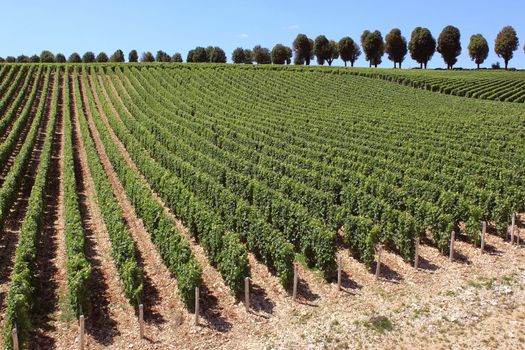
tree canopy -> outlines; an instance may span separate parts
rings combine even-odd
[[[477,64],[477,68],[479,69],[481,64],[485,61],[488,56],[489,50],[488,44],[485,38],[481,34],[477,34],[471,36],[470,42],[468,47],[469,55],[473,61]]]
[[[457,61],[457,57],[461,54],[462,49],[460,40],[461,38],[459,29],[451,25],[445,27],[441,33],[438,38],[438,42],[437,51],[441,54],[443,59],[447,65],[447,69],[452,69],[454,65]]]
[[[348,37],[343,37],[339,42],[337,47],[338,47],[339,56],[343,61],[346,67],[348,61],[351,62],[352,67],[357,59],[361,54],[360,48],[356,42],[352,38]]]
[[[112,62],[124,62],[125,60],[124,54],[122,50],[118,49],[111,55],[110,60]]]
[[[82,60],[79,54],[75,52],[69,56],[68,61],[70,63],[81,63],[82,61]]]
[[[429,61],[430,61],[436,50],[436,41],[432,35],[429,29],[420,27],[416,27],[411,34],[411,39],[408,46],[412,59],[419,63],[421,67],[426,69]]]
[[[109,59],[106,53],[105,52],[101,52],[97,55],[96,60],[96,62],[99,63],[105,63],[109,61]]]
[[[151,52],[147,51],[148,52],[143,52],[140,59],[141,62],[155,62],[155,58]]]
[[[161,50],[159,50],[158,52],[157,50],[155,61],[158,62],[171,62],[171,56],[169,55],[165,52]]]
[[[138,54],[136,50],[131,50],[128,56],[128,61],[131,62],[138,62]]]
[[[209,46],[206,50],[209,62],[214,63],[225,63],[227,62],[227,58],[225,53],[223,49],[219,47],[215,47]]]
[[[64,63],[66,62],[66,58],[64,54],[60,53],[57,53],[55,56],[55,62],[60,63]]]
[[[172,62],[178,63],[182,63],[183,62],[182,55],[180,53],[176,52],[172,57]]]
[[[276,44],[273,48],[271,52],[271,60],[272,64],[290,64],[292,55],[292,49],[281,44]]]
[[[93,52],[89,51],[83,55],[82,60],[83,63],[94,63],[95,61],[95,54]]]
[[[396,68],[396,64],[399,64],[400,69],[402,64],[408,51],[406,38],[402,35],[400,29],[394,28],[389,32],[385,38],[385,51],[388,55],[389,60],[394,61],[394,68]]]
[[[505,65],[505,69],[508,69],[508,62],[513,58],[513,54],[518,48],[519,44],[519,40],[516,32],[512,26],[506,26],[499,32],[496,38],[495,43],[495,51],[498,56],[503,58]]]
[[[271,62],[271,54],[269,49],[267,48],[261,47],[260,45],[256,45],[252,50],[253,54],[253,61],[258,64],[270,64]]]
[[[45,50],[41,52],[40,57],[40,62],[45,63],[51,63],[55,62],[55,58],[54,54],[47,50]]]
[[[361,41],[364,53],[365,53],[366,59],[369,62],[370,68],[373,64],[376,68],[382,61],[382,57],[384,53],[384,44],[382,36],[380,32],[376,30],[377,31],[372,32],[365,30],[361,37]]]
[[[298,34],[294,41],[292,46],[294,53],[294,63],[300,65],[304,64],[309,65],[312,57],[313,49],[313,41],[304,34]]]

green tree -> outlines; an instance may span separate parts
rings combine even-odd
[[[29,59],[30,62],[33,63],[38,63],[42,62],[40,60],[40,56],[39,56],[35,54],[36,55],[32,55]]]
[[[172,62],[178,63],[182,63],[183,61],[181,54],[177,52],[178,53],[175,53],[172,57]]]
[[[245,60],[244,64],[253,64],[254,60],[254,59],[253,53],[251,49],[246,49],[244,50]]]
[[[270,64],[271,62],[271,54],[268,48],[264,48],[259,45],[257,45],[252,49],[253,55],[253,60],[258,64]]]
[[[54,54],[47,50],[45,50],[41,52],[40,57],[40,61],[43,63],[54,63],[55,59],[55,58]]]
[[[289,63],[291,60],[292,53],[291,48],[285,46],[281,44],[276,44],[273,48],[271,52],[271,60],[272,64],[281,64]]]
[[[416,27],[413,31],[411,35],[411,39],[408,46],[412,59],[419,63],[421,68],[426,69],[429,61],[430,61],[436,50],[436,41],[432,35],[429,29],[420,27]]]
[[[325,60],[327,59],[330,54],[329,40],[323,35],[320,35],[315,38],[313,48],[314,54],[316,57],[317,63],[320,65],[324,65]]]
[[[190,51],[191,53],[192,51],[191,58],[191,62],[202,63],[209,62],[209,58],[207,52],[207,50],[203,47],[196,47],[195,49]],[[188,57],[190,56],[188,53]],[[186,61],[190,62],[189,60]]]
[[[471,36],[470,42],[468,47],[469,55],[473,61],[477,64],[477,68],[479,69],[481,64],[485,61],[488,56],[489,51],[489,47],[487,42],[485,38],[484,38],[482,34],[477,34]]]
[[[339,58],[338,45],[334,40],[330,40],[329,43],[329,54],[326,59],[327,62],[329,66],[331,66],[334,60]]]
[[[498,56],[503,58],[505,65],[505,69],[508,69],[508,63],[513,57],[513,52],[517,50],[519,45],[519,40],[516,32],[512,26],[506,26],[499,32],[495,41],[495,51]]]
[[[96,58],[95,57],[94,53],[90,51],[88,51],[83,55],[82,60],[83,63],[94,63]]]
[[[365,30],[361,37],[361,41],[363,49],[366,59],[369,63],[371,68],[373,64],[376,68],[382,61],[382,57],[384,53],[384,44],[382,36],[380,32],[376,30],[377,31],[372,32]]]
[[[308,38],[305,34],[298,34],[294,41],[292,46],[294,53],[294,64],[302,65],[304,64],[309,65],[311,60],[313,51],[313,47],[312,40]]]
[[[445,27],[439,36],[438,41],[437,51],[441,54],[444,61],[447,65],[447,69],[452,69],[454,65],[457,61],[457,57],[460,55],[462,50],[460,40],[461,38],[459,29],[450,25]]]
[[[64,54],[60,53],[57,53],[55,56],[55,62],[60,63],[64,63],[66,62],[66,58]]]
[[[400,29],[394,28],[386,35],[385,40],[385,51],[388,55],[389,60],[394,61],[394,68],[396,68],[396,64],[399,64],[400,69],[408,51],[407,46],[407,42],[405,37],[401,35]]]
[[[78,63],[82,62],[82,60],[79,54],[75,52],[69,56],[68,61],[70,63]]]
[[[143,62],[155,62],[155,58],[151,52],[147,51],[142,53],[140,61]]]
[[[165,52],[161,50],[159,50],[160,51],[157,51],[155,60],[157,61],[155,62],[171,62],[171,57]]]
[[[232,56],[232,60],[234,64],[241,64],[245,63],[246,59],[245,52],[241,47],[238,47],[233,51]]]
[[[5,61],[6,60],[2,57],[0,57],[0,63],[4,63]]]
[[[210,47],[207,49],[207,53],[209,60],[209,62],[214,63],[225,63],[227,62],[227,58],[225,53],[223,49],[219,47]]]
[[[109,59],[106,53],[105,52],[101,52],[97,55],[96,60],[96,62],[99,63],[105,63],[109,61]]]
[[[131,50],[128,56],[128,61],[131,62],[138,62],[138,54],[136,50]]]
[[[338,46],[339,57],[343,60],[346,68],[348,60],[349,62],[350,60],[352,68],[357,59],[361,53],[359,46],[355,43],[353,39],[349,37],[344,37],[339,41]]]
[[[122,50],[118,49],[111,55],[110,60],[112,62],[125,62],[125,59],[124,54]]]
[[[8,63],[14,63],[16,62],[16,58],[13,56],[7,56],[5,60]]]
[[[19,55],[16,59],[16,62],[19,63],[29,63],[30,61],[28,56],[21,54],[23,55]]]

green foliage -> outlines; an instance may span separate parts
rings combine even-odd
[[[227,59],[225,52],[219,47],[211,47],[211,46],[206,49],[207,56],[208,58],[210,63],[226,63]]]
[[[479,69],[481,64],[485,61],[488,56],[489,50],[488,44],[485,38],[481,34],[477,34],[471,36],[470,42],[468,47],[469,55],[473,61],[477,64],[477,68]]]
[[[447,69],[452,69],[454,65],[457,61],[457,57],[461,54],[462,49],[460,40],[461,38],[459,29],[455,27],[449,25],[443,29],[438,39],[438,45],[436,50],[442,55],[443,59],[447,65]]]
[[[69,56],[68,61],[70,63],[81,63],[82,61],[82,60],[79,54],[75,52],[76,53],[73,53]]]
[[[505,63],[505,69],[508,69],[508,62],[513,58],[513,54],[518,48],[519,44],[519,40],[516,32],[514,28],[510,26],[506,26],[499,32],[496,38],[495,43],[495,52],[498,56],[503,58]]]
[[[246,58],[245,51],[240,47],[238,47],[233,51],[232,56],[232,60],[234,64],[242,64],[246,62]]]
[[[290,64],[292,55],[292,49],[281,44],[276,44],[273,48],[271,52],[271,60],[272,64]]]
[[[101,52],[97,55],[96,60],[96,62],[99,63],[105,63],[109,61],[109,59],[106,53],[105,52]]]
[[[424,66],[425,70],[429,61],[430,61],[436,50],[436,41],[429,30],[426,28],[416,27],[413,31],[411,35],[411,39],[408,46],[410,52],[411,58],[420,64],[423,69]]]
[[[352,38],[348,37],[343,37],[338,43],[338,52],[340,57],[343,61],[346,68],[348,60],[351,63],[352,68],[355,62],[361,54],[360,48],[356,42]]]
[[[313,49],[313,42],[304,34],[298,34],[294,41],[292,46],[294,53],[294,64],[298,65],[302,65],[304,64],[309,65],[312,57]]]
[[[33,63],[40,63],[40,57],[37,55],[32,55],[29,59],[30,62]]]
[[[122,50],[118,49],[112,54],[110,58],[110,62],[125,62],[125,59],[124,54]]]
[[[55,57],[55,62],[58,63],[66,63],[66,59],[65,55],[61,53],[57,53]]]
[[[361,36],[361,45],[365,54],[367,62],[369,60],[370,67],[374,66],[376,67],[381,64],[384,51],[384,44],[383,39],[381,33],[377,30],[373,32],[366,30]]]
[[[30,61],[29,57],[25,55],[19,55],[16,60],[17,63],[29,63]]]
[[[43,63],[54,63],[55,61],[55,56],[49,51],[45,50],[41,52],[40,57],[40,61]]]
[[[147,51],[148,52],[143,52],[140,59],[140,62],[144,62],[146,63],[151,62],[155,62],[155,58],[151,52]]]
[[[128,62],[133,63],[139,62],[138,61],[138,54],[136,50],[131,50],[129,53],[128,58]]]
[[[395,27],[386,35],[385,40],[385,51],[388,55],[389,60],[394,61],[394,68],[396,68],[396,64],[399,64],[399,68],[401,68],[401,65],[407,53],[407,42],[405,37],[401,35],[401,31]]]
[[[93,52],[89,51],[82,56],[82,63],[94,63],[96,60],[95,54]]]
[[[13,56],[7,56],[5,60],[8,63],[14,63],[16,62],[16,58]]]
[[[155,59],[156,62],[171,62],[171,57],[165,52],[161,50],[157,51]]]
[[[177,52],[178,53],[175,53],[172,57],[172,62],[177,63],[182,63],[183,61],[181,54]]]
[[[252,49],[253,55],[253,61],[254,61],[258,64],[270,64],[271,62],[271,54],[268,48],[264,48],[259,45],[257,45]]]

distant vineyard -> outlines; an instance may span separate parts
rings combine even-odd
[[[87,232],[95,212],[85,202],[91,191],[108,235],[109,251],[126,298],[137,309],[146,283],[133,229],[137,224],[129,221],[118,196],[128,198],[163,262],[177,282],[179,298],[188,309],[195,300],[194,290],[203,282],[205,265],[197,256],[194,240],[234,295],[241,296],[245,278],[251,275],[250,254],[266,265],[287,289],[293,281],[294,262],[299,260],[329,281],[335,277],[337,248],[343,246],[368,267],[374,262],[376,245],[382,244],[408,262],[414,260],[415,242],[424,236],[443,253],[449,248],[451,230],[477,245],[480,241],[480,220],[485,220],[500,233],[505,235],[512,213],[525,211],[525,114],[521,105],[457,98],[410,89],[406,85],[454,95],[504,101],[525,102],[523,73],[376,71],[360,69],[207,65],[43,65],[0,65],[0,237],[10,234],[15,243],[12,261],[1,260],[9,285],[8,297],[1,304],[6,348],[12,348],[11,331],[16,325],[22,344],[27,344],[31,330],[31,316],[36,296],[37,261],[48,197],[57,196],[58,189],[50,185],[52,170],[62,173],[67,292],[64,306],[74,316],[90,308],[90,285],[97,276],[87,246],[91,245]],[[60,145],[63,150],[63,171],[49,166]],[[116,193],[117,180],[125,193]],[[171,215],[182,222],[183,231]]]
[[[384,70],[380,71],[367,69],[356,69],[351,72],[357,75],[378,78],[408,86],[445,94],[474,98],[507,102],[525,103],[525,73],[521,72],[489,71],[458,71],[454,72],[446,71],[418,71],[398,70],[400,71]]]

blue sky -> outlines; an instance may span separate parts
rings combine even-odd
[[[489,42],[491,52],[484,66],[500,60],[493,52],[494,40],[499,30],[506,25],[513,25],[520,38],[520,47],[510,65],[525,69],[525,55],[523,48],[525,41],[525,2],[519,0],[501,1],[470,0],[412,1],[314,1],[302,0],[290,2],[269,0],[257,2],[235,1],[164,1],[108,0],[68,1],[40,0],[12,1],[2,0],[0,16],[0,56],[40,53],[43,49],[69,54],[75,51],[82,53],[88,50],[96,52],[103,51],[109,54],[120,48],[126,52],[132,49],[155,52],[160,49],[172,54],[177,51],[185,58],[187,51],[196,46],[220,46],[225,50],[229,59],[234,48],[239,46],[249,48],[259,44],[270,48],[278,42],[290,46],[297,33],[304,33],[313,38],[322,33],[330,39],[338,40],[347,35],[357,40],[365,29],[380,30],[384,35],[394,27],[400,28],[409,41],[411,31],[417,26],[429,27],[436,39],[444,26],[451,24],[461,29],[463,51],[456,65],[467,68],[474,67],[468,56],[467,47],[471,34],[482,33]],[[430,64],[431,68],[445,66],[437,52]],[[403,67],[413,67],[416,63],[407,57]],[[391,63],[384,55],[382,67],[390,67]],[[357,63],[358,66],[368,66],[362,56]]]

